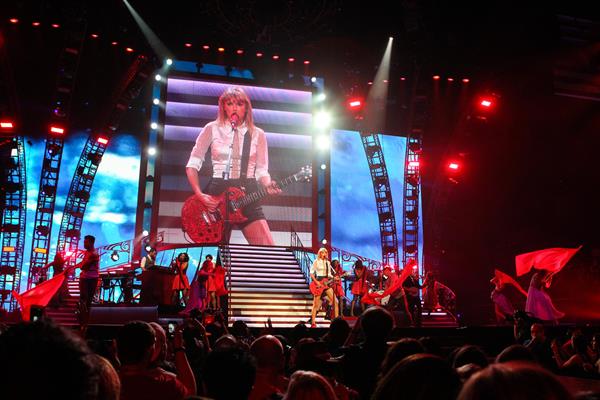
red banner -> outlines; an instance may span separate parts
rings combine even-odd
[[[552,248],[521,254],[516,256],[516,273],[518,277],[529,272],[532,267],[549,271],[550,273],[554,274],[560,271],[572,257],[582,246],[577,247],[579,248]]]
[[[30,317],[30,312],[31,306],[36,306],[45,307],[56,293],[61,287],[65,278],[65,272],[59,274],[51,279],[44,282],[31,289],[19,294],[13,291],[13,295],[19,304],[20,305],[23,321],[29,321]]]
[[[499,282],[499,283],[512,285],[520,292],[527,297],[527,293],[516,280],[507,274],[497,269],[495,269],[495,277]]]

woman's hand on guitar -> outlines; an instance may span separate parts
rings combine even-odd
[[[267,176],[262,178],[261,177],[260,183],[264,186],[267,191],[268,195],[277,195],[281,193],[282,191],[278,186],[276,182],[277,181],[272,180]]]
[[[219,200],[210,195],[202,193],[201,193],[196,195],[196,196],[200,201],[208,210],[208,211],[212,212],[216,210],[219,204]]]

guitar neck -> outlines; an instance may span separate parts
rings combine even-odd
[[[268,195],[267,188],[262,187],[253,193],[247,194],[239,199],[235,202],[236,208],[242,208],[250,204],[259,200]],[[288,186],[292,183],[296,181],[295,176],[296,175],[292,175],[288,177],[277,182],[278,187],[282,189]]]

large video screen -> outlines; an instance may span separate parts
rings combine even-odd
[[[167,79],[163,144],[160,156],[160,200],[157,230],[164,233],[164,244],[215,243],[213,234],[220,234],[225,216],[215,212],[198,208],[198,203],[188,199],[194,194],[185,170],[195,145],[208,137],[208,148],[205,154],[196,154],[196,159],[202,158],[200,169],[197,173],[201,190],[206,193],[209,185],[213,185],[223,177],[218,160],[226,159],[233,140],[233,129],[226,124],[214,125],[205,132],[205,126],[218,118],[218,99],[228,88],[239,87],[246,93],[252,105],[254,125],[264,132],[262,139],[252,139],[249,151],[250,165],[255,159],[258,172],[259,158],[271,177],[283,185],[282,180],[299,173],[295,178],[290,179],[279,194],[268,194],[255,201],[250,197],[246,197],[253,210],[251,223],[261,219],[262,228],[270,231],[273,245],[290,246],[290,230],[296,231],[305,245],[310,246],[312,242],[312,186],[302,168],[311,165],[311,153],[312,93],[308,91],[282,89],[209,81],[197,77],[174,73]],[[249,223],[234,224],[230,239],[231,244],[258,244],[248,232]],[[243,194],[250,196],[263,187],[251,176],[256,187],[242,185]],[[257,218],[256,212],[262,212],[265,218]],[[230,184],[221,182],[221,188]],[[245,132],[241,124],[239,130]],[[256,129],[251,135],[259,133]]]
[[[359,132],[342,130],[332,130],[331,137],[331,232],[333,246],[373,260],[381,260],[382,256],[379,223],[373,187],[369,167]],[[394,207],[400,252],[402,247],[402,220],[406,141],[405,137],[386,135],[379,135],[389,177]],[[419,248],[422,256],[422,219],[419,219]]]
[[[92,235],[96,237],[96,246],[98,247],[134,238],[138,192],[140,160],[140,143],[136,136],[124,132],[113,136],[98,168],[90,196],[81,230],[82,235]],[[36,138],[25,138],[26,175],[27,181],[27,206],[24,260],[22,271],[21,288],[25,289],[27,282],[27,274],[29,269],[32,240],[39,187],[40,172],[44,156],[45,142]],[[50,244],[49,260],[52,260],[56,251],[57,240],[65,203],[73,176],[82,150],[89,135],[83,131],[71,134],[65,139],[58,185]],[[83,239],[79,245],[82,248]]]

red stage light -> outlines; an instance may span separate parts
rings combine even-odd
[[[454,80],[455,79],[450,77],[448,78],[447,79],[448,82],[453,82]]]
[[[451,162],[448,164],[448,168],[451,170],[457,171],[460,167],[459,163],[455,162]]]
[[[362,106],[362,101],[357,99],[353,99],[348,102],[348,106],[352,109],[356,109]]]
[[[289,62],[294,62],[295,60],[295,58],[291,57],[289,58],[288,59]]]
[[[58,24],[52,24],[52,26],[51,24],[52,28],[58,28],[61,26]]]
[[[241,49],[237,49],[239,50],[236,50],[236,54],[241,55],[245,52]]]
[[[110,43],[112,44],[111,45],[115,46],[118,45],[118,42],[114,41]]]
[[[185,43],[185,47],[190,48],[192,47],[192,44],[190,43]]]
[[[405,77],[401,77],[400,79],[401,81],[405,81],[407,79]]]
[[[309,65],[310,63],[310,61],[309,60],[305,60],[303,63],[306,65]]]
[[[372,81],[371,81],[370,81],[367,83],[369,86],[374,84],[373,83]]]
[[[468,83],[471,81],[467,78],[463,78],[462,81],[464,83]]]
[[[218,52],[222,52],[221,53],[225,52],[225,48],[219,47],[218,50]]]
[[[482,99],[480,102],[480,104],[482,107],[489,108],[493,105],[493,102],[489,99],[485,98],[487,99]]]
[[[15,24],[19,22],[20,21],[16,18],[12,18],[8,20],[10,21],[8,22]]]
[[[210,48],[210,46],[206,45],[204,45],[202,46],[203,50],[209,50]]]
[[[133,49],[129,47],[128,46],[125,50],[127,51],[125,52],[134,52],[134,49]]]
[[[420,162],[418,161],[410,161],[408,164],[409,167],[418,168],[420,164]]]
[[[259,52],[257,52],[256,55],[256,57],[263,57],[263,53]]]
[[[60,135],[64,134],[65,130],[64,128],[57,126],[51,126],[50,128],[50,132],[53,133],[60,134]]]
[[[274,60],[278,60],[280,58],[279,55],[273,55],[272,58]]]
[[[439,80],[440,78],[440,76],[439,75],[435,75],[431,78],[434,80]]]
[[[14,127],[14,125],[12,121],[6,120],[2,120],[4,121],[0,121],[0,128],[3,129],[13,129]]]
[[[97,142],[101,144],[106,145],[108,143],[108,139],[103,137],[98,137]]]
[[[98,34],[94,33],[90,35],[92,38],[96,39],[100,36]]]
[[[32,26],[37,27],[41,25],[41,23],[36,21],[37,22],[33,22],[32,25]]]
[[[382,81],[385,83],[388,83],[388,80],[386,79]]]

